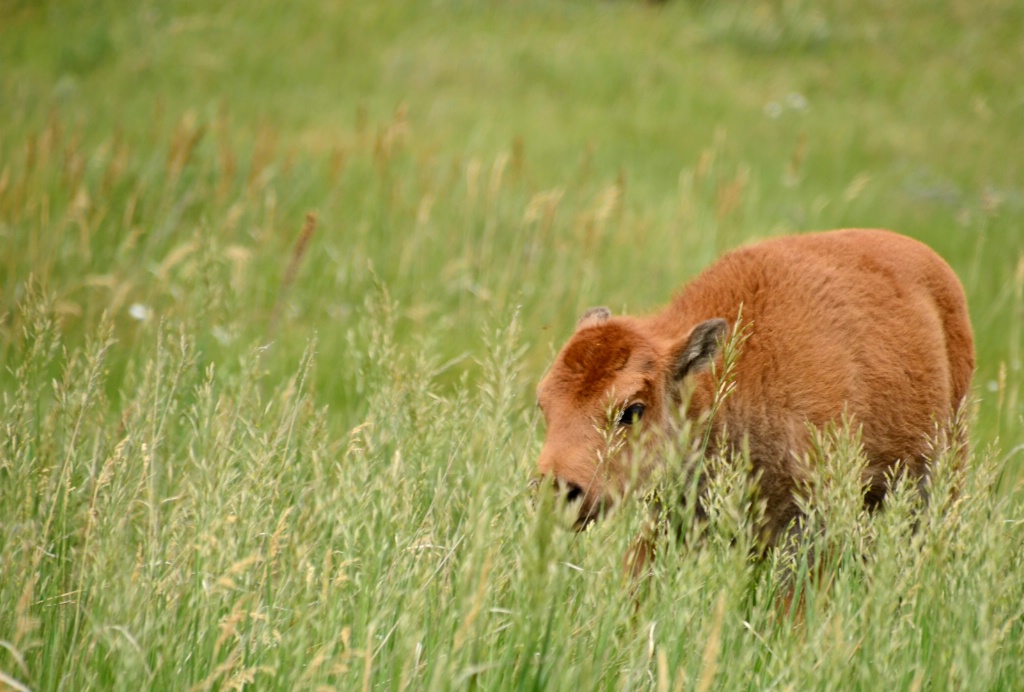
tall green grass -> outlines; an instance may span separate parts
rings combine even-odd
[[[838,433],[821,439],[822,474],[809,520],[828,527],[796,551],[753,561],[749,498],[742,464],[724,466],[710,489],[708,530],[696,544],[661,536],[651,577],[637,585],[623,576],[622,559],[646,518],[636,505],[580,535],[564,531],[551,503],[532,508],[522,490],[531,447],[518,439],[530,420],[517,402],[521,353],[518,317],[490,332],[478,380],[448,393],[434,382],[440,364],[428,352],[401,352],[396,341],[394,303],[380,290],[363,309],[365,420],[342,436],[334,434],[310,387],[325,357],[315,341],[284,381],[268,386],[258,347],[228,371],[202,364],[188,331],[154,327],[145,358],[129,369],[117,405],[103,392],[112,345],[107,325],[75,351],[64,351],[51,303],[35,292],[23,304],[17,389],[5,398],[2,612],[6,613],[2,660],[6,684],[31,688],[314,687],[514,688],[871,687],[879,685],[1012,689],[1021,671],[1024,583],[1015,578],[1024,560],[1024,527],[1018,507],[994,487],[1003,461],[994,449],[975,449],[966,468],[939,457],[929,505],[921,507],[915,484],[897,484],[882,515],[867,516],[861,504],[857,439]],[[808,578],[807,554],[816,554],[820,578]],[[800,608],[785,607],[795,582]]]
[[[549,689],[803,688],[1009,689],[1024,675],[1022,529],[1018,490],[1024,449],[1021,355],[1024,301],[1024,204],[1013,151],[1021,143],[1019,90],[1013,90],[1021,13],[1014,3],[974,3],[938,16],[926,6],[759,4],[749,12],[731,3],[438,4],[448,15],[398,2],[372,5],[122,7],[103,3],[0,4],[0,268],[0,684],[18,688]],[[582,534],[568,533],[549,497],[532,504],[526,487],[543,430],[533,408],[532,388],[580,313],[594,303],[632,311],[653,309],[722,250],[777,233],[852,225],[888,226],[925,240],[948,259],[965,284],[979,345],[970,457],[962,468],[941,457],[928,506],[898,484],[884,513],[865,517],[857,494],[857,438],[834,430],[820,439],[821,483],[808,544],[751,561],[750,497],[740,465],[727,465],[712,490],[712,520],[700,540],[661,538],[651,577],[639,584],[625,579],[621,561],[649,519],[638,502]],[[819,556],[823,577],[809,578],[809,555]]]

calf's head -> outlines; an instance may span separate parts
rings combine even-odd
[[[580,318],[575,331],[538,387],[538,403],[547,422],[546,437],[537,464],[537,477],[549,479],[567,502],[579,504],[575,529],[582,529],[612,505],[626,492],[630,479],[644,476],[645,470],[636,468],[633,443],[644,435],[651,443],[671,428],[685,397],[689,397],[687,416],[696,417],[709,398],[693,386],[687,395],[685,383],[693,376],[707,370],[716,357],[728,328],[724,319],[712,319],[700,323],[679,335],[661,335],[644,321],[627,317],[613,318],[606,308],[591,308]]]

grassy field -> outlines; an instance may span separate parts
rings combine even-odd
[[[1014,689],[1024,677],[1024,401],[1021,388],[1024,339],[1024,5],[1014,0],[867,2],[398,1],[374,3],[108,2],[0,0],[0,602],[0,685],[18,689]],[[637,503],[582,535],[560,530],[559,509],[524,492],[542,436],[532,389],[583,309],[605,303],[616,312],[652,310],[728,247],[771,235],[845,226],[888,227],[924,240],[951,262],[967,291],[979,351],[967,468],[942,463],[928,508],[899,487],[885,513],[869,519],[859,510],[856,442],[841,433],[823,437],[819,521],[831,527],[794,556],[804,607],[796,618],[783,615],[783,555],[750,561],[746,488],[739,470],[720,475],[705,537],[661,546],[654,575],[640,587],[623,578],[621,559],[645,515]],[[805,555],[822,554],[824,579],[807,580]]]

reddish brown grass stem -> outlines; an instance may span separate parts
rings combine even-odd
[[[268,339],[275,333],[285,301],[297,275],[299,267],[317,226],[318,216],[314,211],[307,211],[305,221],[295,244],[290,261],[287,267],[281,283],[275,305],[270,317],[267,333]]]

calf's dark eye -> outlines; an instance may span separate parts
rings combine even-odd
[[[634,403],[626,408],[622,413],[619,420],[619,425],[629,426],[641,419],[644,413],[645,407],[642,403]]]

